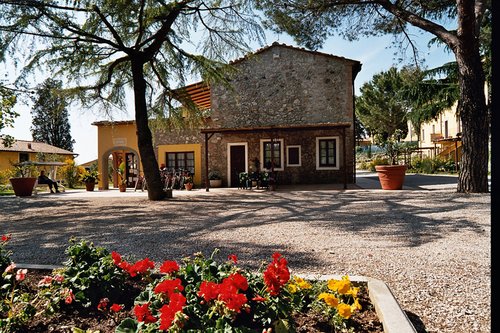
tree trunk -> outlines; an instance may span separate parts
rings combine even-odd
[[[479,50],[479,42],[475,32],[474,1],[458,1],[459,28],[457,32],[459,43],[454,51],[458,65],[459,75],[460,98],[457,110],[462,122],[462,156],[457,191],[464,193],[483,193],[488,192],[488,155],[489,129],[488,114],[485,99],[484,85],[485,81]]]
[[[163,189],[163,185],[161,181],[158,164],[153,148],[152,135],[148,123],[148,118],[146,98],[146,83],[144,77],[143,66],[143,62],[139,60],[131,60],[134,88],[134,93],[135,115],[138,144],[139,151],[146,181],[148,185],[148,198],[151,200],[161,200],[166,198],[166,193]]]

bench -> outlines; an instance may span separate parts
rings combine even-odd
[[[36,180],[33,190],[33,194],[38,194],[39,190],[43,189],[47,191],[48,193],[50,190],[49,185],[47,184],[40,184],[39,185],[38,180]],[[65,188],[62,184],[58,182],[58,188],[60,192],[65,192]]]

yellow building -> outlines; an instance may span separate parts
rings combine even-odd
[[[12,169],[13,165],[25,161],[40,161],[38,154],[42,153],[44,154],[57,155],[62,161],[69,158],[72,159],[79,155],[70,151],[53,146],[45,143],[21,140],[16,140],[14,144],[10,147],[4,147],[2,138],[0,140],[0,170]]]
[[[129,121],[100,121],[92,123],[98,128],[98,169],[100,173],[99,189],[105,190],[110,188],[110,179],[113,187],[118,187],[118,181],[116,172],[111,171],[116,170],[121,163],[125,161],[125,176],[127,180],[127,187],[134,187],[138,178],[143,176],[143,169],[139,153],[137,142],[135,121],[131,120]],[[194,173],[194,183],[200,186],[202,177],[201,172],[201,145],[199,141],[199,130],[194,134],[195,140],[190,142],[182,135],[183,139],[171,144],[163,144],[155,146],[155,153],[157,153],[157,159],[159,164],[167,164],[167,159],[182,159],[182,167],[189,170]]]

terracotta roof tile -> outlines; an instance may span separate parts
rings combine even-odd
[[[46,153],[50,154],[71,155],[79,155],[70,151],[53,146],[45,143],[32,141],[18,140],[15,141],[12,147],[4,147],[2,138],[0,141],[0,151],[22,152],[33,153]]]

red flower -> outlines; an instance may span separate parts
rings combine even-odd
[[[226,303],[226,307],[230,309],[239,313],[242,307],[247,301],[247,297],[243,294],[238,293],[236,290],[236,292],[233,290],[229,289],[227,290],[223,290],[218,298]]]
[[[104,311],[108,305],[109,301],[109,299],[107,298],[102,298],[97,306],[97,309],[101,311]]]
[[[112,251],[111,255],[113,260],[114,264],[117,265],[122,262],[122,258],[120,254],[118,252]]]
[[[122,261],[117,264],[118,267],[128,272],[129,272],[130,268],[131,270],[132,265],[129,263],[125,261]]]
[[[228,260],[234,261],[232,262],[235,264],[237,264],[238,259],[236,255],[235,254],[232,254],[228,255]]]
[[[170,298],[169,304],[164,305],[159,309],[160,315],[160,330],[168,330],[171,326],[174,320],[177,313],[182,311],[183,308],[186,304],[186,299],[183,295],[179,293],[174,293]]]
[[[219,285],[211,281],[203,281],[200,285],[199,289],[198,296],[202,297],[208,302],[213,299],[216,299],[219,293]]]
[[[240,274],[239,273],[235,273],[233,274],[232,274],[224,280],[226,280],[226,279],[231,282],[232,285],[239,289],[243,291],[246,291],[248,288],[248,282],[246,278]]]
[[[176,292],[180,292],[184,290],[184,288],[181,283],[181,280],[177,278],[178,279],[172,280],[165,280],[161,282],[154,288],[154,292],[158,294],[160,293],[167,294],[170,299]]]
[[[122,310],[123,308],[123,306],[115,303],[110,307],[110,310],[113,312],[118,312]]]
[[[150,269],[154,269],[154,262],[149,259],[150,258],[145,258],[145,259],[138,261],[131,266],[128,270],[129,273],[131,277],[135,277],[137,275],[141,275],[146,274],[149,270]]]
[[[179,266],[176,261],[164,261],[160,268],[160,272],[163,273],[167,274],[169,273],[176,272],[179,270]]]
[[[253,298],[251,299],[254,301],[259,302],[263,302],[267,301],[267,299],[259,295],[257,295]]]
[[[268,292],[273,296],[279,295],[280,288],[288,282],[290,278],[290,274],[287,266],[287,262],[285,258],[281,257],[281,254],[277,253],[273,253],[273,262],[270,263],[264,273],[264,281],[267,287]]]
[[[1,237],[1,241],[5,243],[9,241],[11,238],[11,234],[7,235],[2,235]]]
[[[149,323],[153,323],[157,321],[157,318],[153,316],[152,315],[151,311],[149,309],[149,303],[144,303],[146,304],[140,305],[139,304],[134,307],[134,313],[137,318],[138,321],[141,322]]]

